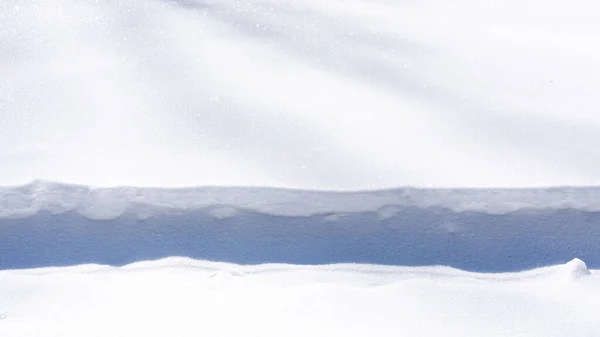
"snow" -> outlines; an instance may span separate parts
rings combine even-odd
[[[568,276],[571,278],[575,279],[587,276],[591,274],[591,273],[588,269],[586,263],[581,260],[576,258],[571,261],[565,265],[565,270]]]
[[[248,266],[200,261],[181,258],[172,258],[156,261],[149,261],[117,268],[95,265],[25,270],[0,270],[0,336],[57,337],[83,336],[234,336],[399,336],[597,336],[600,332],[600,321],[596,318],[600,308],[600,271],[592,271],[587,275],[568,280],[562,279],[563,265],[510,274],[476,274],[443,267],[389,267],[354,264],[319,266],[268,265]]]
[[[120,266],[135,262],[178,256],[242,264],[278,263],[303,264],[362,263],[415,266],[442,265],[476,272],[510,272],[566,263],[578,256],[592,268],[600,268],[598,241],[600,237],[600,188],[508,189],[403,189],[372,191],[332,192],[263,188],[210,187],[177,189],[137,188],[96,188],[39,181],[29,185],[0,188],[0,269],[64,266],[93,263]],[[575,264],[573,274],[582,269]]]
[[[72,185],[38,180],[26,185],[0,188],[0,218],[24,218],[46,211],[55,214],[72,212],[90,219],[113,219],[127,214],[146,219],[155,213],[204,211],[218,217],[233,217],[239,210],[284,216],[310,216],[328,213],[335,214],[369,212],[377,212],[382,219],[392,217],[403,208],[414,207],[422,209],[441,208],[457,212],[476,212],[488,214],[506,214],[519,211],[554,210],[572,210],[590,212],[600,212],[600,187],[531,188],[527,189],[435,189],[401,188],[383,190],[335,192],[249,187],[143,188],[130,187],[108,188],[96,188],[80,185]]]
[[[0,187],[0,272],[0,337],[146,336],[600,336],[600,186],[600,123],[600,43],[600,2],[591,0],[556,1],[478,0],[450,1],[193,0],[30,0],[1,0],[0,5]]]
[[[600,102],[596,92],[600,84],[600,45],[595,42],[600,34],[600,2],[592,0],[556,1],[438,1],[198,0],[97,1],[93,0],[2,0],[0,6],[0,185],[24,184],[37,178],[96,186],[128,185],[173,187],[208,185],[283,187],[305,189],[375,189],[401,186],[434,187],[499,187],[599,185],[600,152],[594,144],[600,143]]]

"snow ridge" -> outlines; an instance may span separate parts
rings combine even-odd
[[[293,265],[235,265],[183,258],[171,258],[155,261],[146,261],[117,268],[107,266],[89,265],[23,270],[0,270],[0,336],[39,336],[42,327],[44,336],[57,337],[126,335],[156,337],[169,335],[186,336],[208,335],[213,336],[364,336],[374,334],[378,336],[534,336],[599,336],[600,324],[597,315],[600,305],[599,281],[596,272],[584,278],[564,280],[564,269],[571,263],[517,273],[495,274],[470,273],[446,267],[403,267],[360,265],[303,266]]]
[[[147,218],[159,213],[178,211],[204,211],[217,217],[233,217],[241,210],[281,216],[309,216],[323,214],[378,212],[382,218],[391,218],[401,207],[442,208],[457,212],[476,212],[490,214],[504,214],[524,210],[560,210],[569,209],[590,212],[600,212],[600,187],[580,187],[521,189],[429,189],[407,188],[373,191],[336,192],[247,187],[209,187],[169,189],[165,188],[136,188],[132,187],[96,188],[43,181],[36,181],[28,185],[0,188],[0,218],[27,218],[44,211],[54,214],[72,212],[90,219],[113,219],[126,214],[142,218]]]

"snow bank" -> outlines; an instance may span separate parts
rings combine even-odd
[[[598,243],[600,236],[600,190],[596,188],[570,188],[515,190],[471,190],[403,189],[365,192],[326,192],[249,188],[146,189],[132,188],[97,189],[44,182],[38,182],[25,186],[0,188],[0,269],[37,267],[91,263],[118,265],[151,259],[178,256],[245,264],[268,263],[325,264],[346,262],[403,265],[444,265],[472,271],[514,271],[568,262],[575,257],[583,258],[591,268],[600,268]]]
[[[600,4],[597,0],[541,1],[422,0],[418,1],[325,0],[132,0],[110,1],[84,0],[1,0],[0,9],[0,184],[22,184],[37,178],[102,186],[130,184],[137,186],[269,186],[305,189],[375,189],[402,186],[489,187],[598,185],[600,161],[600,103],[597,93],[600,83],[600,43]]]
[[[600,273],[596,270],[589,275],[564,282],[564,267],[581,266],[582,261],[519,273],[493,275],[469,273],[449,268],[436,267],[418,268],[359,265],[303,266],[279,265],[244,266],[177,258],[142,262],[118,268],[95,265],[0,272],[0,335],[25,337],[126,336],[272,336],[439,336],[596,336],[600,334],[600,322],[597,315],[600,310]]]

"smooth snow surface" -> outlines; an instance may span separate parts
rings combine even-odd
[[[415,268],[360,265],[334,265],[317,267],[282,265],[242,266],[172,258],[114,268],[95,265],[15,271],[0,271],[0,336],[23,337],[138,336],[261,336],[382,336],[465,336],[590,337],[600,335],[600,272],[587,270],[580,259],[568,264],[513,274],[474,274],[443,267]]]
[[[600,181],[600,96],[596,93],[600,87],[600,2],[593,0],[552,1],[488,0],[443,1],[297,0],[108,0],[1,0],[0,5],[0,185],[21,184],[37,178],[102,186],[111,185],[160,186],[240,185],[327,189],[367,189],[403,186],[500,186],[597,185]]]
[[[443,265],[471,271],[486,272],[516,271],[565,263],[576,257],[583,259],[592,268],[600,268],[600,190],[596,188],[577,188],[514,190],[461,190],[407,189],[361,192],[320,192],[255,188],[140,189],[136,188],[97,189],[43,182],[23,186],[0,189],[0,269],[63,266],[88,263],[118,265],[173,256],[246,264],[273,263],[304,264],[365,263],[418,266]],[[574,263],[573,270],[581,269]]]

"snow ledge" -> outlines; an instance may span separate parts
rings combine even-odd
[[[23,186],[0,187],[0,218],[27,218],[44,211],[54,214],[73,212],[90,219],[113,219],[127,214],[146,219],[160,213],[187,211],[203,211],[216,217],[234,217],[240,210],[282,216],[304,216],[368,212],[377,212],[382,219],[391,217],[400,209],[407,207],[448,209],[454,212],[476,212],[490,214],[505,214],[518,211],[551,210],[561,210],[568,209],[591,212],[600,212],[600,187],[533,188],[529,189],[428,189],[406,188],[372,191],[332,192],[250,187],[208,187],[171,189],[165,188],[136,188],[132,187],[96,188],[43,181],[36,181]]]

